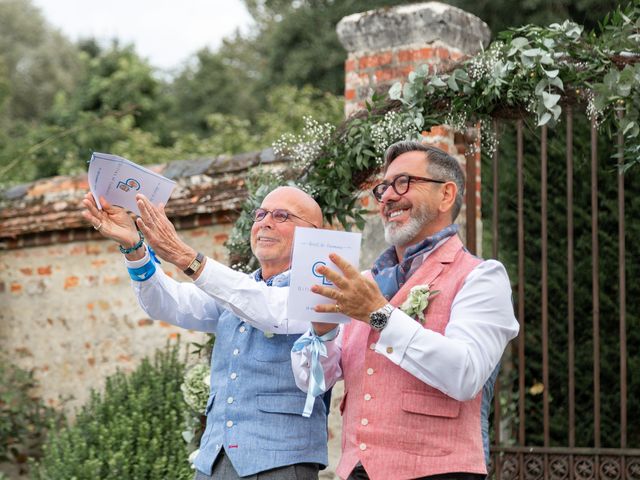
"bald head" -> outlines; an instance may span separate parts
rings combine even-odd
[[[261,205],[276,203],[282,206],[277,208],[282,208],[287,210],[294,214],[307,220],[318,228],[322,227],[323,219],[322,212],[317,202],[308,194],[297,187],[287,186],[282,186],[276,188],[267,195]]]

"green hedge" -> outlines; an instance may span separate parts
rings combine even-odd
[[[3,356],[0,359],[0,462],[10,462],[16,464],[22,473],[26,471],[28,459],[40,458],[42,448],[47,432],[47,426],[51,424],[55,425],[62,420],[60,415],[53,409],[45,404],[40,397],[34,394],[38,386],[32,371],[21,369]],[[0,479],[5,478],[0,471]]]
[[[189,478],[193,476],[187,460],[187,452],[181,434],[186,407],[180,388],[183,379],[185,367],[178,359],[178,345],[157,352],[153,362],[146,358],[135,371],[127,375],[120,372],[107,379],[104,393],[92,392],[91,399],[80,411],[74,423],[51,435],[44,448],[45,454],[35,473],[35,479],[103,479],[169,479],[176,480]]]

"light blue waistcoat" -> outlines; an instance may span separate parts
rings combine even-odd
[[[292,345],[300,335],[268,335],[244,322],[225,309],[219,317],[215,344],[211,361],[211,390],[206,409],[207,420],[206,429],[201,439],[200,450],[194,463],[198,470],[209,475],[222,447],[240,476],[246,476],[278,467],[300,463],[319,463],[323,469],[328,463],[326,409],[321,397],[317,398],[310,418],[302,417],[306,396],[295,384],[291,364],[290,353]],[[278,287],[288,285],[288,275],[284,274],[275,278],[273,284]]]

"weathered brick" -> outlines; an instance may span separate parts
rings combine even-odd
[[[406,66],[402,67],[398,67],[384,68],[379,70],[375,72],[375,77],[377,82],[382,83],[401,80],[404,80],[413,69],[413,66]]]
[[[18,355],[22,357],[33,357],[33,352],[32,354],[31,350],[26,347],[19,347],[14,349],[14,352]]]
[[[351,100],[355,99],[356,95],[356,93],[355,89],[346,89],[345,92],[345,99],[347,100]]]
[[[10,288],[12,293],[21,293],[23,289],[23,287],[20,283],[14,282],[12,282]]]
[[[229,236],[227,233],[222,233],[214,235],[214,242],[219,245],[222,245],[228,240]]]
[[[79,284],[79,277],[75,276],[69,276],[65,279],[64,288],[65,290],[77,287]]]
[[[52,271],[52,269],[51,265],[47,265],[47,266],[38,267],[37,270],[38,275],[51,275]]]
[[[28,267],[24,267],[26,268],[20,268],[19,270],[23,275],[28,276],[32,275],[33,273],[33,269]]]
[[[106,285],[115,285],[119,284],[121,280],[120,276],[116,275],[106,275],[104,276],[103,277],[103,283]]]
[[[160,327],[166,328],[170,328],[171,326],[172,325],[168,323],[163,321],[159,321],[158,323]]]
[[[416,49],[410,49],[398,51],[397,55],[399,63],[416,62],[421,61],[433,58],[435,52],[433,48],[426,47],[428,48]]]
[[[91,265],[95,268],[99,268],[103,266],[107,263],[107,260],[103,259],[96,259],[91,261]]]
[[[430,128],[429,134],[433,136],[438,136],[449,137],[451,134],[451,128],[448,127],[444,125],[439,125],[441,126],[434,126]]]
[[[449,59],[451,56],[451,50],[448,49],[443,47],[439,47],[438,49],[437,47],[437,56],[441,59]]]
[[[364,56],[359,58],[358,63],[359,69],[376,68],[382,65],[389,65],[392,61],[392,54],[389,50],[371,55]]]
[[[345,62],[345,72],[350,72],[354,70],[355,68],[355,60],[353,59],[347,59]]]
[[[137,324],[141,327],[144,327],[152,325],[154,323],[153,320],[147,318],[143,318],[143,319],[138,320]]]
[[[94,357],[90,357],[87,359],[87,363],[92,367],[95,365],[96,361]]]
[[[102,250],[98,245],[89,243],[90,244],[86,244],[86,254],[95,255],[102,253]]]

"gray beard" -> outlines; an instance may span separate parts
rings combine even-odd
[[[398,246],[402,247],[417,243],[416,237],[424,225],[434,220],[436,215],[429,211],[425,204],[420,207],[404,226],[400,226],[393,222],[384,223],[384,229],[385,241],[392,246]]]

